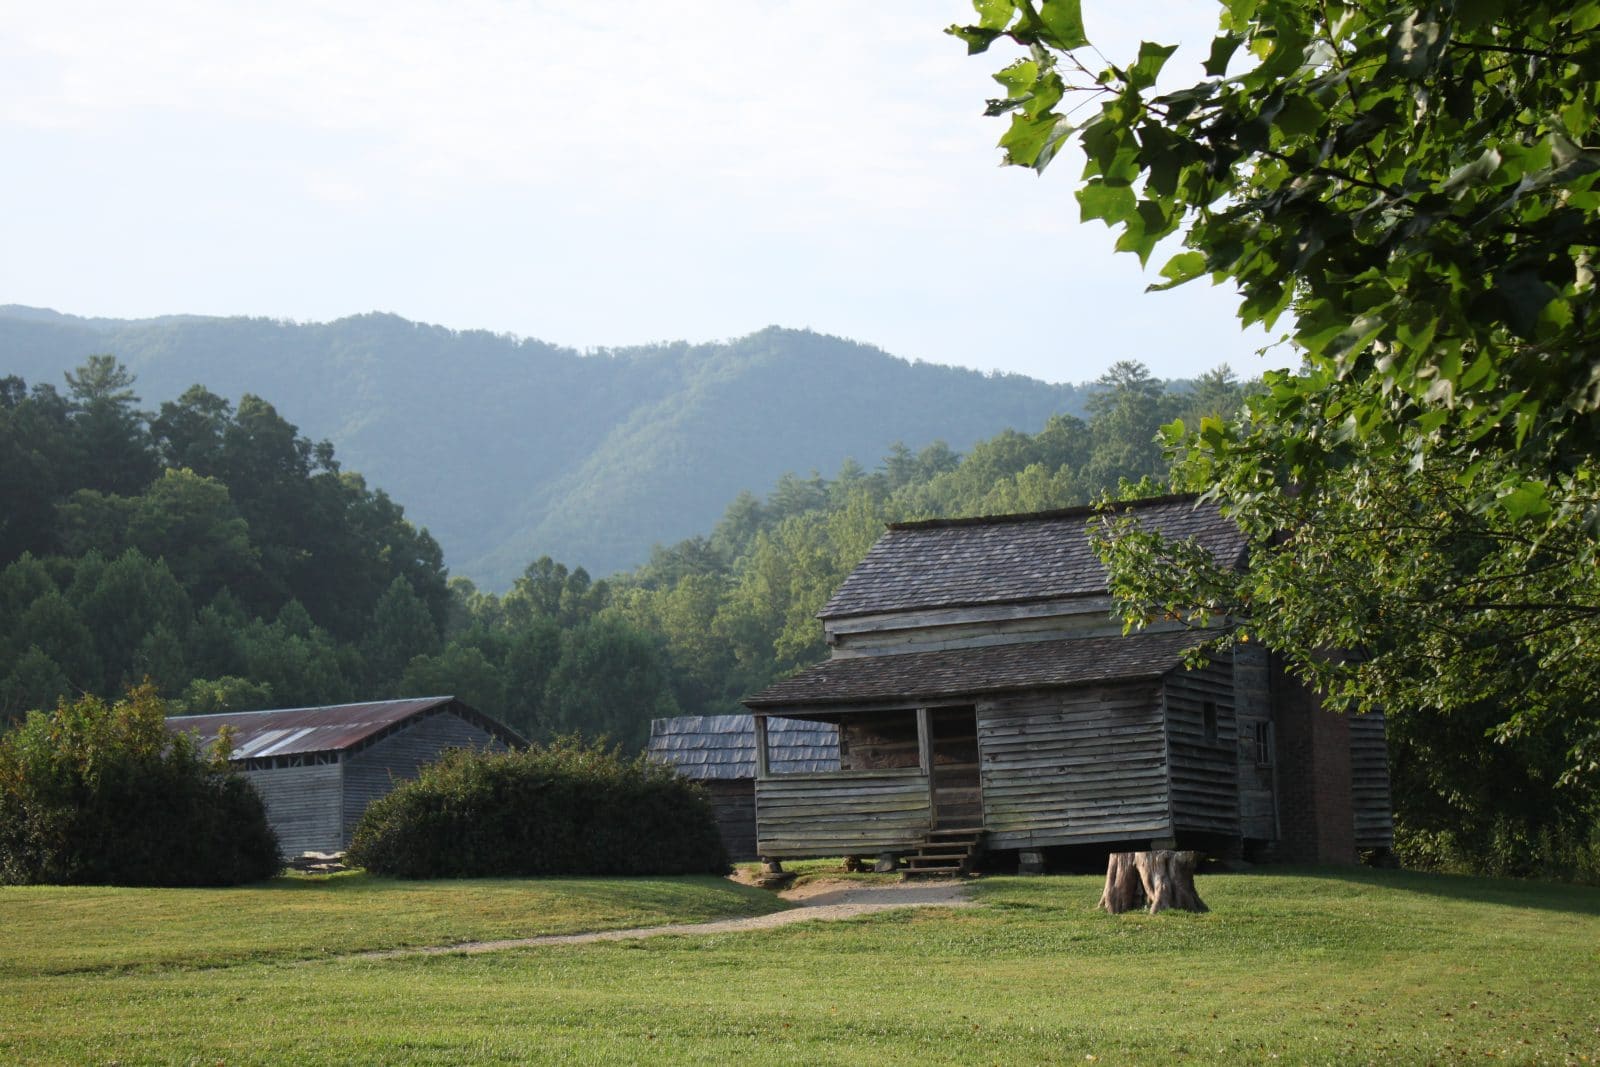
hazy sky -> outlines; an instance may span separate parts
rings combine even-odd
[[[1239,333],[1231,292],[1206,286],[1146,296],[1160,253],[1145,275],[1100,223],[1077,224],[1075,159],[1063,159],[1047,177],[997,166],[1002,121],[981,115],[1002,55],[971,57],[941,28],[970,18],[970,5],[944,0],[545,3],[541,0],[77,3],[0,0],[0,300],[88,315],[245,314],[315,321],[378,309],[456,328],[485,328],[581,347],[734,337],[771,324],[810,328],[872,343],[903,357],[1074,381],[1092,379],[1117,358],[1140,358],[1162,376],[1192,375],[1223,362],[1256,374],[1261,339]],[[1089,34],[1110,59],[1130,58],[1141,38],[1184,43],[1169,69],[1181,77],[1199,68],[1214,28],[1216,5],[1195,0],[1084,1]]]

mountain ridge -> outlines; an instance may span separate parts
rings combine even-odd
[[[959,451],[1004,429],[1035,430],[1057,412],[1081,413],[1086,389],[905,360],[873,346],[808,330],[770,327],[733,340],[577,350],[529,338],[424,324],[382,311],[313,323],[263,318],[174,315],[151,319],[90,319],[45,309],[5,305],[0,306],[0,373],[53,384],[90,354],[110,351],[136,374],[143,407],[153,410],[197,383],[234,402],[245,392],[264,397],[311,438],[332,440],[344,465],[391,495],[441,542],[453,570],[489,588],[505,588],[530,560],[545,554],[601,575],[642,563],[654,546],[707,532],[740,490],[766,491],[785,472],[833,471],[848,457],[872,467],[897,441],[916,449],[940,439]]]

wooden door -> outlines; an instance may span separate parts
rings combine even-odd
[[[983,809],[980,783],[975,708],[971,706],[930,708],[929,719],[931,738],[931,783],[933,806],[933,825],[935,829],[978,828],[983,824]]]

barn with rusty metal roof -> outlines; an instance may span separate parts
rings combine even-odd
[[[309,852],[335,852],[344,849],[368,803],[390,791],[396,782],[416,777],[421,768],[451,748],[503,750],[527,744],[516,732],[450,695],[341,705],[168,717],[168,731],[194,733],[203,747],[214,745],[226,727],[231,733],[230,763],[252,781],[261,796],[285,857]]]

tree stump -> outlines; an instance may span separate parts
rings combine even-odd
[[[1109,857],[1105,886],[1098,906],[1112,914],[1120,914],[1142,906],[1146,901],[1135,861],[1136,853],[1112,853]]]
[[[1168,909],[1204,912],[1209,910],[1198,895],[1194,885],[1194,873],[1199,853],[1192,851],[1156,850],[1132,853],[1114,853],[1109,856],[1106,883],[1098,906],[1113,914],[1119,914],[1147,904],[1151,914]]]

